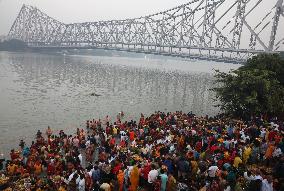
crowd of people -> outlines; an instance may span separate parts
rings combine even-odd
[[[283,122],[274,118],[268,119],[264,116],[254,117],[247,121],[220,116],[212,117],[198,117],[191,113],[178,112],[156,112],[147,117],[141,114],[139,121],[124,121],[124,113],[120,113],[113,122],[108,115],[104,120],[87,120],[85,129],[78,129],[74,135],[68,135],[62,130],[56,135],[49,126],[46,132],[37,131],[35,140],[29,147],[21,140],[18,149],[11,151],[9,160],[1,160],[0,171],[0,190],[33,191],[133,191],[139,190],[152,191],[240,191],[244,190],[253,191],[284,191],[284,144],[283,140],[284,130]]]

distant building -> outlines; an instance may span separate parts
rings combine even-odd
[[[9,39],[8,38],[6,35],[5,35],[0,35],[0,42],[2,42]]]

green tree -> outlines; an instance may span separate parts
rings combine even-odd
[[[216,93],[216,97],[220,104],[218,105],[226,113],[235,116],[242,117],[263,114],[283,116],[284,110],[284,62],[278,54],[262,54],[247,60],[246,64],[238,69],[227,73],[216,71],[215,78],[216,76],[217,87],[213,89]]]

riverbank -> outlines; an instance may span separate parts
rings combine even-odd
[[[56,135],[50,127],[45,132],[37,131],[37,137],[31,146],[20,144],[21,148],[11,151],[11,157],[6,166],[6,170],[1,173],[3,182],[7,181],[6,186],[18,190],[28,190],[32,188],[36,190],[78,190],[82,191],[95,189],[110,190],[122,190],[126,187],[130,190],[165,190],[169,191],[188,190],[260,190],[264,187],[268,190],[283,190],[284,171],[283,142],[284,131],[282,122],[272,119],[257,118],[251,121],[243,121],[235,119],[218,117],[210,118],[206,116],[198,117],[190,113],[175,112],[171,113],[156,112],[148,116],[141,115],[138,122],[133,120],[124,122],[125,117],[121,112],[113,122],[108,116],[101,120],[97,119],[91,119],[86,122],[86,128],[78,129],[74,135],[68,135],[61,131]]]

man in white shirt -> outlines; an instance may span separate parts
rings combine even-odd
[[[75,169],[69,176],[67,181],[68,183],[69,185],[69,183],[72,179],[75,173],[76,175],[77,171]]]
[[[273,153],[273,157],[280,157],[282,154],[282,152],[280,148],[279,147],[275,149]]]
[[[155,182],[159,174],[155,167],[156,166],[152,164],[151,166],[151,170],[148,175],[148,183],[152,184],[153,183]]]
[[[244,172],[244,178],[249,182],[253,180],[254,180],[255,177],[249,172]]]
[[[83,175],[80,175],[80,177],[78,185],[78,190],[81,191],[85,191],[85,179]]]
[[[125,132],[126,131],[120,131],[121,141],[124,141],[122,140],[126,141],[127,140],[127,136]]]
[[[94,170],[93,166],[89,168],[87,173],[88,173],[91,178],[92,176],[92,174]]]
[[[97,144],[100,145],[100,143],[101,143],[99,134],[96,134],[94,137]]]
[[[132,171],[134,166],[129,166],[127,167],[128,169],[128,176],[129,178]]]
[[[239,142],[233,138],[234,139],[231,139],[230,143],[231,141],[231,145],[234,149],[235,148],[237,143]]]
[[[218,170],[219,170],[217,166],[210,166],[208,170],[208,176],[212,178],[214,178],[215,177]]]
[[[89,139],[88,139],[85,144],[86,146],[87,149],[89,147],[91,143]]]
[[[173,143],[170,147],[169,152],[172,153],[175,151],[175,145]]]
[[[272,177],[271,176],[267,176],[266,178],[262,180],[262,184],[261,191],[273,191],[273,186]]]
[[[260,137],[263,138],[265,138],[266,133],[266,129],[264,128],[262,128],[261,131]]]
[[[189,152],[193,151],[192,147],[191,147],[189,143],[186,148]]]
[[[168,142],[172,142],[172,138],[170,134],[167,136],[166,135],[166,139]]]
[[[250,137],[245,134],[245,133],[241,131],[240,134],[241,132],[241,138],[245,144],[246,141],[247,143],[247,140],[250,140]]]
[[[82,166],[83,158],[82,154],[80,153],[78,156],[78,157],[80,161],[80,165]]]
[[[151,144],[150,146],[147,142],[146,147],[150,152],[152,149],[153,145]]]

